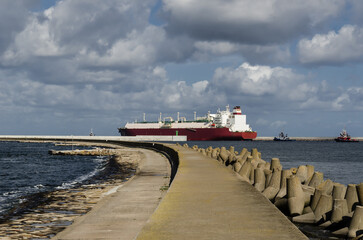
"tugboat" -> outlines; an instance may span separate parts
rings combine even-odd
[[[345,129],[343,129],[342,132],[341,132],[339,137],[335,138],[335,141],[338,142],[359,142],[359,141],[355,139],[351,139],[351,136],[349,135]]]
[[[290,139],[287,134],[282,133],[284,132],[279,132],[281,133],[277,136],[279,137],[274,137],[274,141],[297,141],[294,139]]]

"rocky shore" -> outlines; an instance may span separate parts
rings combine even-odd
[[[114,192],[133,176],[142,157],[142,152],[128,148],[104,144],[101,146],[113,149],[102,150],[98,149],[98,156],[102,152],[106,155],[112,155],[107,166],[104,171],[84,184],[71,189],[62,189],[52,192],[41,193],[30,197],[7,218],[2,220],[0,224],[0,239],[47,239],[51,238],[71,224],[78,217],[87,213],[104,197]],[[78,151],[82,153],[87,151]],[[85,145],[83,142],[79,144]]]

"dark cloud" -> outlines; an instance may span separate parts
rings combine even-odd
[[[50,30],[56,41],[62,46],[68,46],[80,48],[87,48],[103,53],[113,45],[118,39],[123,38],[133,30],[143,28],[149,25],[147,21],[150,7],[155,4],[156,0],[140,1],[99,0],[95,1],[80,0],[78,1],[63,1],[58,3],[53,12],[49,20]]]
[[[247,0],[239,1],[235,0],[223,1],[218,0],[204,1],[164,0],[164,9],[167,22],[166,30],[173,35],[186,34],[196,39],[207,40],[222,40],[250,44],[262,44],[283,43],[296,37],[308,32],[312,27],[317,25],[338,14],[341,9],[344,5],[344,1],[304,1],[304,5],[299,1],[288,1],[284,0],[272,1],[253,1]]]
[[[36,2],[34,1],[23,1],[3,0],[2,2],[1,0],[0,15],[0,56],[4,52],[14,39],[17,33],[25,27],[29,13],[27,8]]]

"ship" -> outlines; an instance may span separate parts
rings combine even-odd
[[[274,137],[274,139],[272,140],[277,141],[297,141],[294,139],[290,139],[287,134],[282,133],[284,132],[279,132],[281,133],[277,136],[279,137]]]
[[[252,130],[252,128],[246,122],[246,115],[243,115],[240,106],[234,107],[231,113],[229,106],[226,106],[226,110],[222,111],[218,110],[215,114],[208,113],[205,117],[196,118],[196,112],[194,112],[194,121],[187,121],[185,117],[179,117],[179,112],[177,115],[177,119],[175,120],[171,117],[167,117],[162,120],[161,113],[158,122],[149,122],[145,121],[145,113],[144,116],[144,122],[139,122],[128,123],[122,128],[118,128],[119,133],[123,136],[136,136],[151,135],[156,136],[160,135],[179,136],[186,136],[188,141],[213,141],[230,140],[234,141],[249,140],[254,140],[257,136],[257,132]]]
[[[343,132],[341,132],[339,137],[335,138],[335,141],[338,142],[357,142],[359,141],[355,139],[351,139],[351,137],[344,128],[342,131]]]

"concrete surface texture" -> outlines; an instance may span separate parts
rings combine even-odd
[[[168,160],[160,154],[153,151],[140,149],[144,153],[144,157],[140,164],[136,175],[114,193],[104,198],[87,214],[79,218],[70,226],[63,231],[56,235],[53,239],[125,239],[129,240],[135,238],[151,215],[155,210],[166,191],[159,190],[163,186],[168,186],[169,182],[169,176],[170,172]]]
[[[177,174],[167,193],[160,204],[138,236],[138,240],[163,239],[280,239],[309,239],[298,230],[274,205],[251,185],[241,180],[236,173],[222,165],[217,161],[189,149],[173,145],[172,147],[180,153],[180,162]]]

